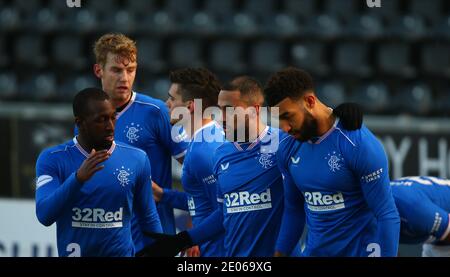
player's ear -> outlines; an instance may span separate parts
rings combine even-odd
[[[188,102],[187,107],[190,113],[193,113],[195,108],[195,104],[194,101],[190,100],[188,101],[186,102]]]
[[[79,129],[80,129],[82,121],[83,120],[79,117],[75,117],[75,124],[78,128]]]
[[[317,100],[314,93],[312,92],[308,92],[304,94],[303,98],[306,109],[309,110],[313,109],[316,104]]]
[[[96,63],[96,64],[93,65],[93,69],[95,76],[101,79],[102,78],[103,70],[101,65]]]

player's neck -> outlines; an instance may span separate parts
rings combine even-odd
[[[90,153],[94,146],[91,145],[85,137],[81,134],[78,134],[76,138],[79,145],[88,153]],[[100,149],[95,149],[98,150]]]
[[[267,126],[267,125],[262,122],[263,121],[258,120],[258,122],[257,122],[255,127],[252,126],[246,130],[245,135],[245,141],[243,142],[253,142],[257,140],[261,135],[264,131]],[[255,130],[255,128],[256,126],[256,132],[250,132],[251,129]]]
[[[257,132],[258,134],[257,138],[255,140],[261,136],[261,135],[264,131],[266,129],[267,125],[263,123],[263,122],[259,120],[258,123],[257,130],[259,131]]]
[[[318,109],[317,115],[316,118],[318,126],[317,125],[317,133],[318,137],[319,137],[327,133],[333,126],[335,122],[336,118],[333,114],[331,109],[323,104],[321,103],[320,102]]]
[[[122,111],[129,103],[131,100],[132,96],[132,92],[130,90],[130,94],[125,98],[123,99],[122,97],[121,99],[117,98],[111,100],[118,113]]]

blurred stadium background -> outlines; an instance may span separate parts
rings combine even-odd
[[[37,155],[45,147],[63,142],[73,136],[71,101],[74,94],[82,88],[100,85],[92,73],[93,56],[92,47],[94,40],[106,32],[123,32],[138,42],[138,72],[134,89],[165,100],[169,84],[167,76],[170,69],[188,66],[204,66],[212,70],[224,81],[239,74],[250,74],[264,82],[269,74],[288,65],[300,67],[310,71],[315,79],[319,96],[324,102],[333,107],[344,101],[355,101],[363,106],[366,114],[365,121],[383,142],[389,158],[392,178],[410,175],[431,175],[450,178],[450,44],[450,2],[443,0],[381,0],[382,8],[368,8],[365,0],[102,0],[81,0],[81,8],[68,8],[65,0],[0,0],[0,117],[1,131],[0,142],[3,149],[0,153],[0,256],[37,256],[56,255],[54,228],[39,226],[34,214],[34,168]],[[400,256],[420,255],[420,248],[401,246]],[[176,166],[173,173],[178,179],[180,167]]]

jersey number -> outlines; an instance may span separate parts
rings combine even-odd
[[[69,251],[68,257],[81,257],[81,249],[79,244],[75,243],[71,243],[67,245],[66,250],[68,253]]]
[[[369,257],[381,257],[381,248],[379,244],[377,243],[371,243],[367,245],[366,251],[369,252],[368,258]]]

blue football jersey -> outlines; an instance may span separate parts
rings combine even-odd
[[[222,129],[216,122],[213,121],[198,130],[193,136],[187,151],[183,165],[182,176],[182,182],[183,188],[186,193],[189,212],[192,218],[193,226],[197,226],[213,212],[217,209],[217,181],[213,172],[213,154],[218,147],[224,142],[224,133]],[[199,245],[201,256],[210,257],[218,257],[223,255],[223,234],[219,234],[209,241]]]
[[[277,166],[276,156],[275,152],[266,151],[272,146],[272,137],[278,138],[278,130],[267,127],[258,140],[252,143],[239,143],[225,142],[216,150],[214,160],[214,171],[219,183],[218,196],[223,202],[219,207],[222,213],[223,221],[223,226],[225,230],[224,245],[224,256],[237,257],[273,256],[282,218],[284,197],[281,173]],[[298,246],[293,252],[293,256],[301,254]]]
[[[36,166],[36,211],[39,221],[44,225],[48,226],[56,222],[57,228],[57,244],[59,256],[134,256],[135,251],[132,239],[131,224],[131,218],[134,213],[142,229],[152,232],[162,232],[161,224],[156,209],[151,190],[151,169],[147,155],[142,150],[119,143],[113,143],[109,151],[111,155],[103,164],[104,168],[97,172],[87,181],[83,183],[78,182],[75,175],[78,169],[89,154],[82,148],[75,138],[67,143],[46,149],[39,156]]]
[[[355,131],[343,130],[338,118],[334,125],[326,134],[309,142],[301,143],[287,135],[280,139],[280,146],[277,152],[279,164],[285,179],[287,213],[292,213],[283,222],[280,236],[281,240],[277,245],[278,250],[290,250],[283,244],[289,241],[288,236],[299,237],[306,217],[308,232],[303,256],[397,256],[400,221],[389,184],[388,166],[387,157],[381,144],[365,126]]]
[[[400,215],[401,221],[400,242],[413,244],[420,243],[435,243],[447,237],[450,231],[449,219],[450,209],[450,180],[426,176],[414,176],[412,177],[406,177],[391,181],[391,186],[394,198]]]
[[[163,101],[138,93],[132,92],[131,100],[123,110],[117,114],[115,130],[115,140],[125,143],[143,150],[148,156],[152,165],[152,177],[153,181],[163,188],[172,188],[172,176],[171,155],[175,158],[184,157],[188,143],[186,140],[186,134],[183,130],[172,139],[172,127],[170,124],[169,112]],[[157,203],[157,207],[164,233],[175,234],[175,223],[173,207],[163,202]],[[137,221],[133,218],[132,223],[133,240],[135,241],[137,251],[141,250],[144,246],[142,233],[138,227]]]

